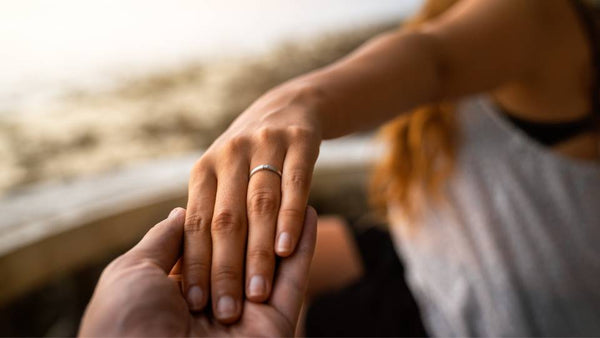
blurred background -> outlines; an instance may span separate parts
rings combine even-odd
[[[0,216],[0,336],[75,336],[81,314],[104,265],[139,239],[146,229],[167,215],[172,206],[185,206],[188,171],[202,152],[244,108],[266,90],[294,76],[326,64],[348,53],[373,35],[396,27],[419,7],[421,0],[201,0],[55,1],[0,1]],[[324,144],[315,175],[312,201],[322,212],[358,213],[365,210],[363,187],[372,152],[366,136],[356,136]]]

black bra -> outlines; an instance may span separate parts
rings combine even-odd
[[[584,27],[587,37],[590,42],[593,60],[594,76],[592,89],[590,95],[592,102],[592,112],[585,117],[577,120],[561,123],[544,123],[527,121],[516,117],[505,110],[505,115],[510,122],[534,139],[546,146],[552,146],[569,139],[585,131],[588,131],[596,127],[597,123],[600,119],[600,8],[593,1],[577,0],[570,0],[575,9]]]
[[[590,114],[583,118],[578,120],[560,123],[544,123],[527,121],[505,112],[505,117],[515,126],[540,143],[546,146],[551,147],[569,139],[584,132],[595,128],[596,117],[595,114]]]

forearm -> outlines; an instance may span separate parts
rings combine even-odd
[[[331,65],[308,74],[290,82],[306,86],[318,98],[310,101],[310,107],[316,107],[317,115],[322,127],[322,138],[332,138],[374,126],[422,104],[457,98],[472,93],[491,90],[507,83],[529,83],[548,71],[540,61],[544,59],[547,49],[554,44],[544,29],[560,20],[562,7],[567,5],[565,1],[555,1],[551,3],[554,10],[549,11],[550,1],[494,0],[470,0],[460,2],[439,18],[415,30],[391,32],[373,39],[347,57]]]
[[[437,58],[433,42],[426,35],[415,33],[392,32],[376,37],[345,58],[331,65],[308,74],[293,81],[308,86],[318,96],[316,105],[322,127],[322,135],[324,139],[332,138],[373,127],[402,113],[420,104],[433,101],[439,98],[440,77]]]

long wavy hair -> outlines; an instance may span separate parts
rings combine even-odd
[[[458,134],[454,116],[454,105],[450,103],[437,103],[420,107],[408,114],[403,114],[383,126],[380,132],[380,136],[387,145],[387,152],[381,161],[375,167],[371,184],[371,199],[374,205],[381,211],[385,211],[389,203],[399,206],[404,214],[410,219],[418,217],[424,203],[432,203],[441,198],[443,184],[452,172],[455,160]],[[401,28],[407,30],[414,29],[425,22],[438,16],[460,0],[428,0],[414,17],[403,24]]]

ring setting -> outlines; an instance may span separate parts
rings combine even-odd
[[[268,164],[261,164],[263,165],[259,165],[252,169],[249,175],[249,177],[251,177],[256,173],[263,170],[267,170],[276,174],[281,178],[282,176],[282,172],[275,167]]]

